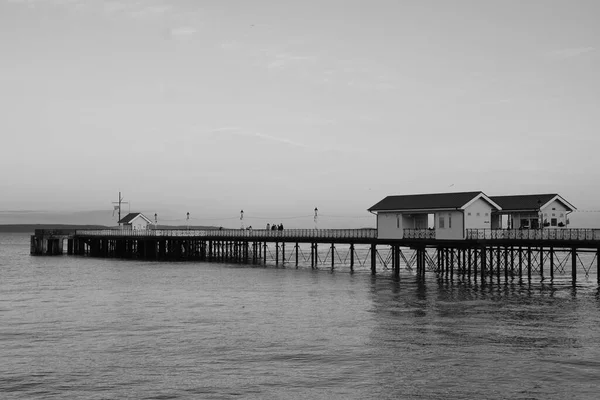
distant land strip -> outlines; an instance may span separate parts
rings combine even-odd
[[[33,234],[36,229],[45,229],[50,230],[67,229],[117,229],[119,228],[114,226],[94,225],[61,224],[0,224],[0,232],[27,233]],[[189,226],[189,229],[199,230],[219,229],[218,227],[212,226]],[[176,226],[158,225],[157,229],[188,229],[187,226]]]

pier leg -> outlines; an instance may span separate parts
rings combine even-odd
[[[285,242],[282,242],[282,266],[285,267]]]
[[[279,242],[276,242],[275,244],[276,246],[275,251],[276,249],[275,261],[275,265],[278,266],[279,264]]]
[[[577,249],[578,248],[574,247],[571,249],[572,261],[571,259],[572,269],[572,285],[574,286],[576,285],[577,275]]]
[[[296,242],[295,247],[295,267],[298,268],[299,252],[299,246],[298,242]]]
[[[543,247],[541,247],[539,248],[540,266],[540,271],[541,279],[543,282],[544,278],[544,260]]]
[[[497,265],[496,269],[497,283],[500,283],[501,267],[501,248],[499,245],[497,248]]]
[[[267,242],[264,242],[263,245],[263,264],[266,265],[267,259]]]
[[[553,281],[554,277],[554,248],[552,247],[551,246],[549,250],[550,252],[550,273],[551,281]]]
[[[395,273],[396,277],[399,277],[400,267],[400,246],[396,244],[394,253],[395,269]]]
[[[510,249],[510,269],[511,281],[514,280],[514,247],[511,246]]]
[[[450,271],[450,251],[448,248],[444,248],[444,272],[446,276],[446,279],[448,279],[448,275]]]
[[[467,251],[467,258],[468,256],[467,265],[467,275],[469,280],[471,279],[472,265],[472,248],[468,248]]]
[[[490,246],[489,257],[490,257],[489,264],[489,268],[490,284],[493,284],[494,276],[494,247],[492,246]],[[499,268],[498,264],[497,266],[496,264],[496,268]]]
[[[374,275],[376,274],[376,259],[377,253],[376,244],[371,244],[371,274]]]
[[[476,248],[472,248],[471,250],[473,254],[473,279],[475,283],[477,282],[478,266],[479,261],[478,258],[478,251]]]
[[[353,272],[354,272],[354,245],[352,242],[350,245],[350,271]]]
[[[334,271],[335,257],[335,246],[332,242],[331,247],[331,271]]]
[[[311,243],[311,268],[314,269],[315,267],[315,244],[313,243]]]
[[[485,282],[486,265],[487,253],[485,247],[482,247],[480,250],[481,268],[480,273],[481,283],[484,284]]]
[[[519,246],[518,251],[518,263],[519,263],[518,267],[519,281],[523,280],[522,279],[522,266],[523,262],[522,253],[522,248],[523,247]]]
[[[508,283],[508,275],[509,271],[508,262],[508,254],[509,248],[510,247],[506,246],[504,248],[504,270],[505,284]]]
[[[452,248],[451,250],[450,248],[450,280],[453,280],[454,268],[454,251],[456,251]]]
[[[528,282],[531,283],[531,279],[532,261],[532,250],[530,246],[528,246],[527,250],[528,266],[527,264],[528,272]]]
[[[597,282],[600,286],[600,246],[596,251],[597,272]]]

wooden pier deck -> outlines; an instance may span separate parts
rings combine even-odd
[[[398,277],[401,267],[415,272],[419,277],[430,271],[445,279],[469,279],[483,283],[518,280],[530,282],[537,277],[542,281],[568,276],[575,285],[580,272],[587,279],[595,272],[597,282],[600,286],[600,230],[582,229],[497,230],[467,230],[465,240],[437,240],[430,230],[405,230],[403,239],[380,239],[375,229],[286,229],[281,231],[228,229],[220,230],[193,230],[179,229],[137,230],[107,229],[106,230],[40,231],[31,237],[31,254],[63,254],[62,241],[67,241],[67,254],[149,260],[232,262],[257,265],[298,266],[304,262],[314,268],[348,269],[352,273],[357,268],[368,268],[373,275],[379,271],[389,271]],[[311,256],[305,257],[304,249]]]

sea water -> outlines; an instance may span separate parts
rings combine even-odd
[[[0,398],[5,399],[362,399],[432,398],[453,399],[596,399],[600,390],[600,297],[594,277],[580,277],[579,285],[538,283],[479,284],[466,281],[438,280],[431,272],[421,281],[413,272],[404,270],[397,280],[386,270],[373,277],[367,270],[357,272],[265,267],[195,262],[168,263],[101,259],[70,256],[30,257],[28,234],[0,234]]]

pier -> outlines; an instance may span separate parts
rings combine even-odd
[[[102,230],[50,231],[38,230],[31,238],[31,255],[63,255],[66,241],[68,255],[162,261],[198,261],[239,263],[253,265],[273,265],[277,267],[294,267],[327,268],[352,272],[358,269],[369,270],[371,274],[387,272],[399,277],[401,268],[413,271],[418,277],[430,272],[445,280],[466,279],[481,283],[549,281],[559,277],[570,279],[573,284],[595,272],[597,283],[600,284],[600,230],[582,229],[548,229],[526,230],[476,229],[465,230],[465,240],[436,240],[429,230],[405,229],[403,239],[380,239],[375,229],[288,229],[280,231],[228,229],[223,230],[108,229]]]

